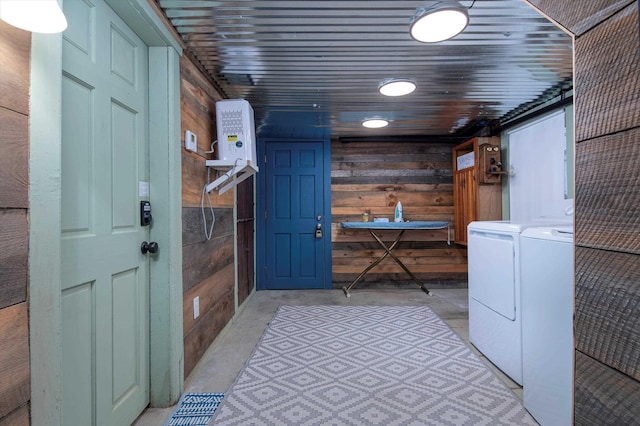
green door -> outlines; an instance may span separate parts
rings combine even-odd
[[[149,199],[148,128],[148,48],[102,0],[94,1],[64,0],[64,11],[70,24],[63,37],[62,125],[62,347],[63,417],[64,425],[130,425],[149,402],[149,260],[140,252],[141,242],[148,241],[149,229],[140,225],[140,201]]]

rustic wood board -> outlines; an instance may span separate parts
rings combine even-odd
[[[574,421],[575,425],[637,425],[640,418],[640,383],[609,367],[577,351],[575,351],[575,398],[574,409],[575,417]]]
[[[640,127],[630,130],[602,137],[581,143],[576,147],[576,199],[580,201],[576,206],[576,228],[575,243],[580,246],[640,254],[640,174],[637,169],[640,159]]]
[[[207,279],[218,271],[224,268],[228,265],[234,263],[234,236],[230,235],[210,240],[205,243],[198,243],[189,245],[183,247],[183,287],[185,292],[195,285]]]
[[[589,30],[619,10],[637,0],[592,0],[580,2],[570,2],[554,0],[525,0],[548,17],[552,18],[556,22],[573,34],[580,35]]]
[[[29,120],[28,116],[0,107],[0,149],[2,153],[0,157],[0,208],[28,208],[29,170],[28,158],[29,150]]]
[[[576,349],[595,359],[608,365],[640,381],[640,285],[640,263],[637,255],[586,248],[576,247],[576,296],[575,329]]]
[[[202,215],[202,208],[182,208],[182,245],[186,246],[197,243],[205,243],[206,240]],[[214,208],[215,220],[212,234],[212,239],[214,239],[225,236],[233,235],[233,209],[227,208]],[[205,206],[205,213],[207,221],[207,232],[209,231],[212,221],[211,212],[209,208]]]
[[[0,358],[0,419],[19,407],[24,406],[30,399],[29,329],[28,320],[28,307],[26,301],[0,310]]]
[[[234,315],[234,292],[230,291],[224,295],[209,311],[205,313],[200,321],[191,330],[184,338],[184,376],[187,378],[210,345],[219,334]]]
[[[576,138],[578,142],[640,126],[640,52],[638,6],[634,2],[602,24],[575,40],[575,80],[576,92],[575,107]]]
[[[0,418],[0,426],[30,426],[30,414],[28,405],[23,405],[6,416],[7,417]]]
[[[202,193],[203,187],[206,183],[208,174],[204,159],[198,156],[183,150],[182,157],[182,203],[183,207],[200,207],[202,200]],[[230,190],[221,195],[216,190],[210,193],[211,204],[215,207],[227,207],[232,208],[234,203],[234,190]],[[211,181],[215,180],[216,176],[215,171],[211,169]],[[205,193],[204,203],[208,206],[209,201]]]
[[[0,107],[5,108],[24,115],[29,115],[30,64],[31,33],[14,27],[0,20],[0,92],[2,95],[0,98]],[[5,128],[3,124],[0,128]]]
[[[234,264],[229,264],[203,281],[192,287],[183,294],[183,323],[184,335],[187,335],[194,326],[205,318],[205,314],[214,307],[219,300],[229,291],[233,291],[235,283],[235,279]],[[193,300],[197,295],[199,299],[200,316],[194,320],[193,316]]]
[[[248,179],[237,186],[237,248],[238,256],[237,260],[238,268],[238,305],[242,304],[253,290],[255,286],[255,225],[254,184],[253,179]]]
[[[28,237],[27,210],[19,209],[0,209],[0,262],[0,305],[0,309],[26,301],[28,281]]]

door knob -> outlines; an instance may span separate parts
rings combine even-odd
[[[153,242],[147,243],[145,240],[141,245],[141,250],[142,254],[146,254],[148,252],[153,254],[157,253],[159,247],[157,243],[158,242]]]

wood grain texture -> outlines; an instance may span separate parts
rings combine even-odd
[[[24,115],[29,115],[30,58],[31,40],[31,33],[17,28],[5,23],[4,21],[0,21],[0,94],[0,107],[8,109]],[[0,128],[4,128],[3,124]]]
[[[29,406],[25,404],[10,413],[5,417],[0,417],[0,426],[30,426],[30,417]]]
[[[334,282],[352,281],[383,252],[367,230],[343,229],[339,222],[362,221],[362,213],[367,212],[371,221],[377,216],[393,219],[396,204],[401,201],[405,220],[453,222],[453,189],[451,155],[453,146],[449,144],[393,142],[367,142],[349,143],[333,142],[331,147],[332,245],[332,278]],[[447,241],[448,234],[445,230],[410,230],[406,232],[396,254],[418,277],[439,280],[466,278],[466,250],[456,251],[445,251],[441,248],[434,248],[430,243]],[[387,259],[365,276],[365,282],[379,282],[407,279],[407,274],[391,259]],[[398,231],[375,231],[385,241],[393,241]]]
[[[637,0],[592,0],[580,2],[572,2],[553,0],[525,0],[548,17],[553,19],[557,23],[573,34],[580,35],[589,30],[618,11]]]
[[[184,335],[187,335],[195,325],[206,318],[206,313],[214,307],[218,301],[222,299],[225,294],[234,289],[235,279],[234,264],[229,264],[200,283],[192,287],[183,294],[183,323]],[[194,320],[193,316],[193,298],[199,297],[200,316]]]
[[[576,92],[575,107],[576,138],[578,142],[640,126],[640,39],[638,19],[638,7],[634,2],[607,20],[605,24],[596,27],[575,41],[575,80]]]
[[[183,247],[183,287],[185,292],[195,285],[205,280],[228,265],[234,263],[234,235],[228,235],[202,243],[191,244]]]
[[[605,425],[617,426],[624,425],[637,425],[640,418],[640,383],[609,367],[577,351],[575,355],[575,387],[574,424],[578,426]]]
[[[0,158],[0,208],[28,208],[29,170],[28,158],[29,148],[29,121],[28,116],[0,107],[0,150],[2,154]]]
[[[640,285],[640,263],[637,255],[576,247],[576,295],[575,328],[576,349],[595,359],[616,369],[640,381]]]
[[[248,179],[237,186],[237,243],[238,285],[238,306],[242,304],[255,288],[255,216],[254,193],[254,179]]]
[[[28,310],[27,303],[21,303],[0,310],[0,359],[0,418],[5,417],[16,409],[25,405],[30,399],[29,329],[28,322]]]
[[[184,247],[196,243],[205,243],[206,241],[202,213],[202,209],[198,207],[196,208],[182,208],[182,241]],[[212,239],[233,235],[233,209],[227,208],[214,208],[215,220],[212,234]],[[207,232],[212,224],[211,210],[206,206],[205,212],[207,223]]]
[[[0,309],[22,302],[26,301],[28,281],[28,235],[27,210],[10,209],[6,210],[0,209]]]
[[[640,127],[623,132],[591,140],[578,144],[576,148],[576,197],[579,201],[576,206],[576,244],[581,246],[640,254],[640,174],[637,169],[640,158]]]
[[[197,324],[184,338],[184,377],[187,378],[210,345],[232,318],[234,314],[234,292],[230,291],[224,295],[209,311],[204,314],[202,318]]]

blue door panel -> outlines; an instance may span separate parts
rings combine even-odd
[[[266,157],[264,197],[265,203],[265,229],[264,238],[265,244],[264,285],[260,288],[271,289],[310,289],[326,287],[326,245],[330,243],[330,235],[325,228],[327,214],[325,181],[326,163],[324,142],[274,142],[266,144],[265,152]],[[322,237],[316,237],[316,231],[319,223],[322,229]]]

